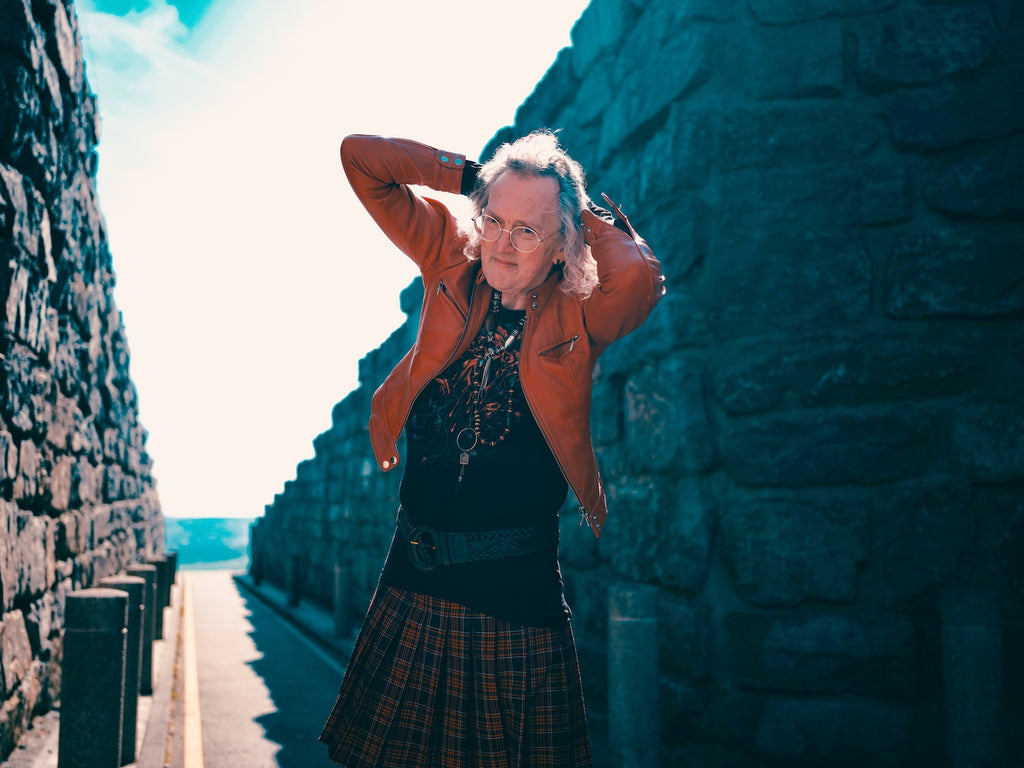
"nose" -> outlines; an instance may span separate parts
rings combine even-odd
[[[496,248],[504,252],[509,252],[516,251],[511,241],[511,231],[507,229],[502,228],[499,233],[499,237],[495,243]]]

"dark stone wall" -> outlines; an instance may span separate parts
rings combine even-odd
[[[129,350],[122,321],[112,296],[115,279],[96,188],[97,102],[86,81],[74,6],[54,0],[1,0],[0,9],[0,585],[0,762],[8,755],[34,713],[46,710],[59,695],[64,595],[120,571],[128,562],[163,550],[163,523],[138,411],[136,391],[129,376]]]
[[[1011,0],[950,2],[907,0],[594,0],[544,79],[495,142],[544,126],[561,127],[564,142],[589,170],[590,189],[619,199],[664,262],[670,293],[642,329],[603,356],[595,383],[593,427],[612,511],[599,543],[567,507],[562,534],[563,567],[591,708],[599,715],[605,700],[607,586],[624,580],[659,587],[663,765],[996,765],[1024,751],[1024,241],[1024,7]],[[332,426],[253,529],[254,571],[284,584],[291,571],[305,595],[330,604],[335,561],[351,571],[356,611],[366,605],[390,539],[399,478],[375,470],[366,434],[369,396],[413,339],[419,310],[416,283],[401,298],[409,321],[361,363],[359,388],[335,407]],[[990,730],[971,726],[970,707],[992,713]],[[995,670],[991,679],[965,662],[974,652]]]

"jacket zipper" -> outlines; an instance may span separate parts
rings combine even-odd
[[[520,372],[520,380],[522,384],[523,393],[526,400],[553,457],[568,485],[576,496],[581,517],[580,524],[586,523],[588,527],[592,527],[585,506],[580,498],[580,494],[573,485],[565,470],[564,465],[554,448],[548,435],[548,430],[538,417],[539,412],[531,400],[525,381]],[[521,350],[527,350],[527,337],[533,324],[527,321],[524,332]],[[574,346],[578,335],[564,343],[570,343]]]
[[[442,279],[439,284],[435,295],[440,295],[443,287],[444,294],[464,319],[463,330],[453,352],[441,367],[430,376],[409,401],[409,406],[402,420],[402,426],[398,434],[404,431],[411,409],[430,381],[447,368],[452,363],[468,332],[469,321],[472,314],[473,304],[478,285],[478,281],[474,281],[469,299],[468,314],[462,312],[448,292],[447,287]],[[392,443],[395,455],[398,456],[397,445],[397,436],[392,436]]]

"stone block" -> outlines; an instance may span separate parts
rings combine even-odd
[[[668,482],[655,476],[629,478],[629,483],[605,481],[610,513],[608,528],[612,528],[614,516],[614,537],[604,536],[599,540],[599,550],[603,559],[608,560],[615,571],[627,580],[646,583],[656,583],[658,572],[655,553],[662,547],[663,530],[665,511],[673,502],[672,488]]]
[[[23,614],[19,609],[3,614],[3,619],[0,623],[0,670],[0,696],[5,698],[14,692],[28,673],[33,659],[33,654]]]
[[[63,5],[58,3],[54,5],[53,12],[52,29],[47,36],[47,46],[51,59],[60,64],[62,77],[68,84],[71,90],[76,93],[82,90],[84,85],[84,69],[83,56],[79,39]]]
[[[886,482],[919,475],[932,463],[935,440],[933,418],[928,412],[905,405],[866,408],[790,411],[758,417],[734,418],[722,429],[721,450],[724,465],[731,478],[744,485],[795,486],[854,483],[865,484]]]
[[[624,51],[619,64],[627,72],[614,100],[609,106],[603,118],[597,159],[599,163],[609,162],[614,154],[627,149],[634,137],[641,136],[645,140],[651,132],[649,126],[667,118],[669,106],[707,81],[710,76],[712,52],[715,44],[714,34],[709,30],[691,31],[684,30],[675,35],[652,57],[650,48],[634,52],[634,62],[629,60],[629,51]]]
[[[0,370],[6,379],[5,396],[0,407],[9,427],[40,439],[45,435],[46,425],[51,421],[54,384],[49,371],[39,366],[28,349],[20,344],[15,344],[8,350],[0,364]],[[23,444],[31,441],[21,440]]]
[[[13,487],[13,482],[17,478],[18,462],[20,451],[19,446],[12,435],[5,430],[0,429],[0,483],[4,490],[3,496],[7,497],[10,492],[9,489]]]
[[[937,168],[924,185],[924,198],[930,208],[961,218],[969,216],[992,218],[1024,218],[1024,186],[1020,183],[1024,175],[1024,140],[996,144],[968,150],[951,161],[946,160],[936,163]],[[1015,254],[1024,254],[1024,228],[1017,233]]]
[[[656,247],[666,241],[677,240],[682,244],[681,253],[673,254],[672,271],[678,275],[688,267],[688,253],[693,250],[694,235],[676,234],[675,238],[658,236],[659,217],[655,211],[669,203],[672,211],[671,232],[676,233],[683,227],[693,227],[703,205],[695,194],[704,188],[708,180],[712,162],[716,156],[714,130],[718,115],[710,110],[698,108],[684,100],[672,104],[667,122],[644,143],[643,163],[629,162],[627,171],[630,176],[637,179],[637,201],[644,201],[644,211],[651,223],[642,227],[645,239]]]
[[[976,228],[943,227],[917,230],[903,230],[896,235],[888,268],[886,310],[891,316],[916,318],[950,316],[991,317],[1024,311],[1024,261],[1021,257],[1021,238],[1010,234],[987,233]]]
[[[571,61],[573,74],[578,78],[583,78],[599,60],[603,56],[619,47],[625,34],[634,26],[635,11],[631,0],[607,0],[599,3],[590,3],[573,26],[571,33],[572,47]]]
[[[40,252],[40,237],[38,225],[41,214],[31,182],[16,169],[0,162],[0,202],[3,202],[5,227],[10,242],[30,261]]]
[[[918,9],[868,17],[862,20],[856,31],[857,45],[857,72],[860,82],[867,90],[875,92],[899,86],[934,83],[950,76],[978,69],[992,53],[998,41],[998,31],[987,3],[959,3],[940,7]]]
[[[890,124],[893,141],[897,146],[913,150],[928,151],[961,145],[973,140],[992,140],[1024,130],[1024,67],[1014,65],[985,68],[969,78],[958,78],[923,87],[898,89],[882,95],[881,101]]]
[[[63,626],[63,612],[57,593],[53,591],[48,591],[37,600],[33,602],[25,618],[26,627],[31,645],[35,654],[44,662],[55,661],[53,652],[55,647],[54,641],[59,638],[59,633]]]
[[[703,391],[703,366],[698,359],[677,352],[665,358],[656,365],[639,369],[627,380],[624,391],[625,448],[628,463],[637,472],[663,471],[702,472],[711,467],[717,457]]]
[[[750,8],[758,20],[767,24],[793,24],[833,16],[858,16],[869,13],[873,13],[891,8],[897,4],[897,0],[749,0]]]
[[[797,167],[785,166],[771,169],[747,169],[723,174],[720,179],[720,194],[727,203],[720,208],[720,225],[722,232],[745,233],[741,243],[757,241],[762,250],[778,242],[796,244],[821,237],[838,238],[848,228],[894,223],[909,219],[911,208],[911,190],[908,172],[899,162],[869,164],[825,163],[820,166],[804,165]]]
[[[866,765],[902,766],[943,764],[941,714],[936,707],[895,704],[866,698],[831,697],[797,698],[740,693],[730,696],[725,705],[725,717],[733,734],[745,747],[761,757],[788,765],[828,765],[837,768],[860,768]]]
[[[46,518],[36,516],[22,511],[12,504],[2,503],[0,507],[0,533],[7,547],[0,571],[0,589],[4,607],[9,608],[26,598],[41,595],[55,580],[54,538],[53,532]]]
[[[80,460],[74,464],[72,474],[72,486],[75,500],[78,504],[86,506],[93,506],[103,501],[103,490],[105,486],[105,473],[103,465],[96,465],[87,460]]]
[[[12,263],[13,275],[6,286],[3,326],[5,333],[25,344],[36,356],[48,359],[53,358],[59,336],[56,310],[50,304],[50,281],[52,277],[45,274],[41,276],[24,264]]]
[[[805,495],[754,497],[723,502],[718,510],[723,556],[739,595],[755,605],[797,605],[812,598],[836,602],[851,602],[857,595],[857,568],[868,556],[867,511],[836,494],[815,498]]]
[[[953,410],[953,438],[961,464],[971,479],[980,483],[1005,483],[1024,479],[1024,394],[1018,391],[1014,403],[972,403],[962,404]]]
[[[741,84],[742,91],[757,100],[793,99],[836,96],[842,92],[844,80],[843,43],[843,26],[837,19],[826,19],[779,27],[763,27],[753,28],[752,36],[736,40],[736,62],[729,67],[742,67],[742,72],[735,70],[725,72],[732,82]]]
[[[887,588],[895,599],[914,598],[938,586],[951,583],[955,580],[974,533],[974,525],[970,507],[971,487],[964,479],[938,476],[926,478],[884,489],[868,502],[878,520],[878,528],[881,533],[878,562],[881,566]]]
[[[640,329],[614,344],[601,355],[595,373],[596,377],[622,377],[634,371],[638,366],[657,361],[671,351],[696,346],[709,336],[710,330],[703,310],[693,293],[684,286],[670,282],[668,292]]]
[[[617,89],[616,77],[610,66],[615,60],[601,60],[583,72],[572,103],[571,112],[573,119],[582,125],[598,122],[614,100]],[[573,48],[573,57],[579,53]],[[517,113],[517,119],[522,111],[522,107]],[[596,3],[589,7],[599,7]]]
[[[711,673],[711,663],[712,611],[710,605],[679,597],[666,590],[662,590],[659,599],[659,636],[660,654],[663,677],[680,676],[690,681],[707,679]]]
[[[979,385],[985,374],[985,362],[992,346],[980,332],[961,333],[944,330],[936,333],[873,336],[847,340],[831,338],[796,344],[747,342],[723,351],[712,378],[715,397],[730,413],[749,414],[781,409],[798,405],[806,407],[845,405],[957,395]]]
[[[739,107],[718,113],[719,121],[717,125],[716,165],[723,170],[730,171],[754,167],[775,169],[781,166],[850,162],[865,157],[882,145],[885,138],[885,116],[874,109],[838,103],[832,100],[808,100],[804,101]]]
[[[71,456],[61,456],[42,481],[42,496],[49,501],[49,507],[58,513],[69,509],[71,499],[73,478],[72,473],[75,462]]]
[[[662,760],[660,765],[677,766],[681,768],[706,768],[707,763],[695,756],[688,758],[667,751],[672,747],[692,748],[705,740],[710,728],[713,709],[710,690],[680,682],[662,674],[659,690],[661,709],[661,740]]]
[[[804,615],[734,612],[724,618],[733,676],[744,687],[767,688],[814,693],[853,694],[901,699],[913,696],[920,691],[918,650],[913,625],[907,617],[894,614],[855,615],[819,612]]]
[[[611,378],[607,376],[595,377],[592,390],[591,421],[591,432],[595,445],[611,445],[622,439],[623,418],[622,397],[622,387],[621,380]]]
[[[709,256],[702,282],[706,289],[697,299],[703,305],[708,326],[719,340],[749,335],[752,327],[764,333],[774,330],[807,332],[824,327],[836,328],[860,323],[869,316],[871,309],[871,261],[860,235],[855,232],[809,232],[802,234],[767,232],[751,227],[751,236],[718,245]]]

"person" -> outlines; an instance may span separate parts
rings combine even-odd
[[[484,165],[415,141],[359,135],[344,138],[341,159],[351,187],[380,228],[419,267],[425,293],[416,341],[372,397],[369,431],[376,462],[385,472],[404,467],[394,537],[333,708],[320,737],[333,761],[351,768],[375,766],[485,768],[592,766],[592,758],[577,658],[558,562],[558,519],[571,487],[578,501],[582,521],[600,536],[608,512],[591,441],[589,422],[592,374],[598,356],[608,345],[641,325],[665,291],[659,261],[612,202],[613,215],[589,201],[582,167],[567,154],[552,131],[538,131],[500,147]],[[472,221],[461,223],[443,203],[421,194],[423,188],[469,196]],[[396,447],[404,429],[405,456]]]

